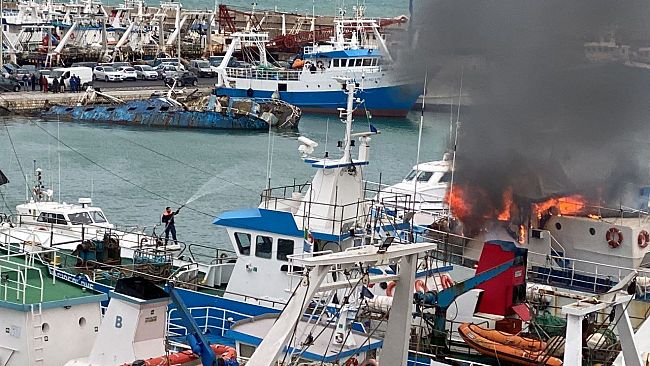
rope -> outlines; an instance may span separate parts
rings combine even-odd
[[[48,130],[42,127],[38,122],[34,122],[35,127],[36,126],[49,136],[53,138],[67,148],[92,164],[111,175],[127,183],[132,185],[137,188],[150,194],[151,195],[178,205],[179,207],[183,205],[183,203],[177,202],[169,198],[150,190],[145,187],[141,186],[134,182],[118,174],[96,162],[76,149],[70,146],[55,136],[51,134]],[[188,206],[184,206],[188,209],[195,212],[211,217],[214,215],[193,208]]]
[[[4,125],[7,132],[7,135],[13,151],[18,164],[19,168],[24,179],[26,186],[28,183],[27,178],[17,153],[17,151],[14,144],[9,131],[7,122],[5,121],[4,120]]]

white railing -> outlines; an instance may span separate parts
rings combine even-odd
[[[267,80],[282,80],[295,81],[299,80],[302,71],[294,70],[255,69],[249,68],[230,68],[226,68],[227,77],[236,78],[254,79]]]
[[[27,291],[30,289],[37,291],[39,295],[39,302],[43,302],[43,276],[40,268],[34,267],[34,256],[39,253],[30,252],[28,253],[19,253],[0,256],[0,288],[3,292],[2,296],[4,301],[9,301],[9,294],[15,292],[16,296],[15,301],[24,304],[27,302]],[[35,272],[38,277],[38,282],[35,284],[29,284],[30,276],[30,271]]]
[[[207,307],[195,307],[189,308],[190,314],[201,328],[202,332],[206,333],[209,329],[212,334],[216,334],[223,337],[225,333],[230,327],[230,323],[235,321],[230,319],[234,315],[243,318],[251,318],[251,316],[249,315],[222,308],[206,306]],[[181,317],[173,317],[174,313],[179,311],[175,308],[168,312],[167,329],[167,333],[171,336],[183,336],[187,335],[187,328],[177,324],[183,321]],[[194,316],[193,313],[201,312],[202,315]]]

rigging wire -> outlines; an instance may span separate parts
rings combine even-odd
[[[213,176],[213,173],[184,161],[178,159],[172,156],[163,153],[141,144],[128,138],[119,135],[117,136],[135,145],[153,153],[161,156],[176,162],[200,172],[210,176]],[[216,178],[224,182],[243,189],[252,192],[257,193],[257,191],[234,182],[218,176],[214,176]]]
[[[50,133],[48,130],[41,126],[38,122],[34,122],[34,125],[41,129],[45,133],[70,150],[97,167],[111,175],[129,184],[158,198],[168,201],[177,205],[180,207],[184,203],[177,202],[170,198],[157,193],[130,180],[118,174],[98,163],[89,157],[62,141],[58,138]],[[215,216],[213,215],[191,207],[185,206],[188,209],[195,212],[211,217]]]
[[[25,185],[28,186],[28,183],[27,178],[19,158],[12,138],[6,121],[4,121],[4,126],[6,130],[9,141],[20,170],[25,182]]]

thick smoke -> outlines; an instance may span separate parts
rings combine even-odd
[[[504,191],[511,187],[515,198],[533,201],[560,195],[581,194],[594,204],[639,206],[639,188],[649,183],[647,146],[650,135],[650,69],[631,68],[622,64],[589,64],[585,58],[584,43],[608,39],[614,33],[617,43],[629,44],[633,50],[650,45],[650,4],[646,1],[556,0],[473,0],[426,1],[415,6],[411,48],[403,49],[399,59],[420,60],[408,63],[415,73],[422,74],[424,70],[442,70],[428,81],[434,93],[437,87],[454,85],[457,94],[462,68],[464,91],[471,95],[473,107],[460,109],[461,126],[458,141],[456,182],[474,202],[474,214],[478,219],[500,210]],[[473,196],[476,186],[485,192]]]

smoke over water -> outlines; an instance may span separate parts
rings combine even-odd
[[[461,109],[455,178],[465,201],[471,203],[471,219],[493,218],[504,209],[504,195],[512,194],[516,202],[531,202],[564,195],[580,194],[591,204],[640,207],[639,187],[650,184],[648,169],[649,156],[647,146],[650,135],[650,69],[631,68],[620,63],[600,64],[587,63],[584,43],[608,39],[614,31],[617,43],[631,45],[631,51],[650,46],[650,3],[645,1],[555,0],[502,0],[496,1],[445,0],[441,1],[423,1],[414,11],[413,48],[401,50],[401,59],[420,60],[412,65],[414,73],[424,74],[424,70],[453,70],[451,78],[442,82],[440,73],[428,81],[435,88],[437,82],[459,84],[463,62],[463,83],[472,100],[472,107]],[[469,67],[466,61],[469,54],[481,61]]]

